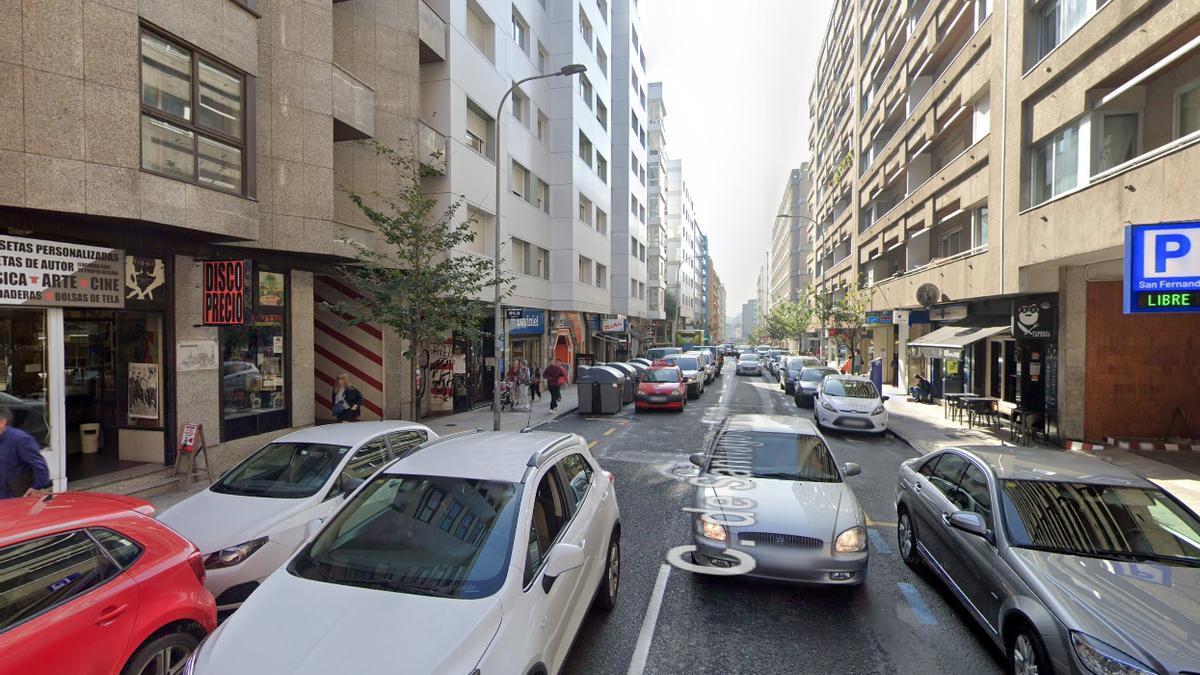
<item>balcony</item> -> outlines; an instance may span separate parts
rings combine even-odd
[[[418,3],[419,9],[418,24],[419,46],[419,62],[423,64],[441,62],[446,61],[447,47],[447,24],[429,5],[422,1]]]
[[[359,140],[374,137],[375,91],[336,63],[332,66],[332,93],[334,128],[334,141]]]

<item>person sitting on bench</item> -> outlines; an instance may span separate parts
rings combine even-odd
[[[909,388],[909,395],[912,400],[919,402],[927,402],[932,400],[932,389],[931,382],[920,374],[915,375],[916,384]]]

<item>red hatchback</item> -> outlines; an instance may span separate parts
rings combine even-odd
[[[203,584],[205,574],[202,557],[194,545],[150,516],[154,506],[140,499],[116,495],[80,493],[66,493],[49,496],[0,500],[0,673],[61,673],[75,675],[142,675],[180,672],[191,651],[216,625],[215,601]]]
[[[643,371],[635,397],[635,409],[673,409],[682,411],[686,405],[687,397],[687,384],[680,369],[673,365],[662,365],[666,362],[656,362],[653,366]]]

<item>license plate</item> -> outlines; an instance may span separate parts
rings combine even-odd
[[[843,425],[848,426],[862,428],[866,428],[870,426],[870,423],[864,420],[852,418],[848,418],[843,420]]]
[[[648,401],[652,403],[662,403],[667,401],[667,396],[649,396]]]

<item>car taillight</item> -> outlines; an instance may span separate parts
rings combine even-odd
[[[206,579],[206,571],[203,557],[199,550],[193,550],[187,560],[188,563],[199,582],[203,585]]]

